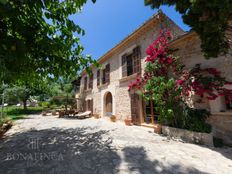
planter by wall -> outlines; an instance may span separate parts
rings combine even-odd
[[[52,116],[56,116],[57,114],[57,112],[56,111],[52,111]]]
[[[175,128],[166,126],[162,126],[162,132],[164,135],[183,140],[185,142],[197,144],[202,144],[210,146],[213,146],[213,138],[212,134],[204,133],[195,132],[183,129]]]
[[[63,111],[59,111],[59,118],[65,117],[64,116],[65,112]]]
[[[156,124],[154,128],[154,132],[158,134],[161,134],[162,132],[162,125],[160,124]]]
[[[93,116],[95,119],[99,119],[100,118],[99,114],[93,114]]]
[[[128,118],[126,119],[124,119],[125,125],[130,126],[132,125],[132,120]]]
[[[113,115],[111,117],[110,115],[110,119],[112,122],[116,122],[116,117],[117,116]]]

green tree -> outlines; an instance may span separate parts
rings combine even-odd
[[[176,9],[182,16],[184,23],[190,26],[199,36],[202,42],[201,47],[204,54],[206,58],[215,57],[221,54],[227,54],[230,48],[230,41],[226,32],[229,32],[231,36],[232,27],[229,23],[232,19],[232,0],[190,0],[145,0],[145,5],[149,5],[153,8],[158,8],[163,5],[175,6]]]
[[[61,77],[57,80],[48,82],[48,90],[45,95],[46,96],[46,100],[45,101],[49,102],[49,105],[52,106],[60,106],[64,105],[66,110],[67,110],[68,106],[72,106],[71,107],[75,104],[75,95],[74,88],[72,83],[72,79],[74,79],[69,77],[63,78],[65,77]]]
[[[23,102],[23,106],[25,111],[27,108],[27,102],[32,96],[36,96],[46,94],[48,93],[49,89],[47,85],[46,80],[40,81],[39,80],[33,83],[32,82],[28,83],[24,81],[18,81],[13,85],[9,85],[5,88],[4,89],[5,98],[6,102],[13,104],[17,103],[18,102]]]
[[[29,80],[33,78],[37,79],[48,75],[51,76],[56,77],[64,75],[75,74],[85,68],[91,63],[97,63],[91,59],[91,57],[82,55],[83,48],[79,41],[79,36],[85,34],[84,30],[70,19],[70,16],[81,11],[82,6],[88,1],[86,0],[36,0],[33,1],[29,0],[22,0],[18,1],[14,0],[0,0],[0,80],[7,82],[11,80],[28,78]],[[94,3],[96,0],[92,0]]]
[[[28,100],[32,93],[32,91],[28,88],[25,86],[15,86],[8,88],[5,90],[6,102],[13,104],[20,102],[23,102],[24,109],[26,110],[27,105],[26,105]]]

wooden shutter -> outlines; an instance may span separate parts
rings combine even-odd
[[[87,90],[87,77],[85,77],[84,80],[84,90]]]
[[[137,47],[133,49],[133,54],[132,58],[133,62],[133,74],[136,73],[140,73],[141,69],[141,55],[140,46],[137,46]]]
[[[92,89],[93,87],[93,76],[92,74],[89,78],[89,89]]]
[[[139,124],[141,123],[140,118],[140,112],[141,104],[139,99],[139,95],[135,93],[134,93],[130,95],[131,97],[131,114],[132,122],[135,124]]]
[[[100,70],[98,70],[97,73],[97,86],[101,85],[100,84]]]
[[[102,72],[102,84],[105,84],[106,83],[105,79],[106,79],[105,75],[106,77],[106,69],[103,69]]]
[[[122,77],[126,77],[127,75],[127,56],[125,53],[122,57],[121,62],[122,60]]]
[[[105,82],[108,83],[110,82],[110,64],[107,64],[105,70]]]

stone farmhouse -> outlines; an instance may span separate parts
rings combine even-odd
[[[155,40],[159,33],[160,29],[164,28],[168,28],[174,37],[170,44],[174,48],[178,48],[177,55],[180,56],[181,61],[185,64],[186,68],[190,68],[200,63],[203,68],[210,67],[216,68],[222,72],[223,76],[232,82],[232,59],[231,55],[207,60],[203,57],[200,46],[200,41],[195,32],[191,31],[186,33],[161,11],[159,11],[131,34],[124,39],[118,44],[98,59],[98,63],[101,65],[101,69],[92,68],[93,73],[92,77],[84,71],[81,76],[78,89],[76,96],[77,103],[81,104],[83,110],[90,110],[95,114],[99,114],[100,117],[106,117],[112,114],[116,116],[118,120],[123,120],[126,118],[131,118],[134,124],[144,126],[151,126],[155,124],[158,118],[157,112],[155,113],[152,101],[148,102],[143,100],[140,95],[133,91],[128,92],[128,84],[134,80],[138,74],[142,74],[145,66],[146,50],[149,45]],[[213,101],[209,101],[205,98],[195,99],[192,103],[193,107],[208,109],[211,113],[209,120],[209,122],[213,127],[213,133],[218,137],[223,138],[224,142],[228,144],[232,144],[232,101],[228,104],[224,104],[225,97],[220,97]]]

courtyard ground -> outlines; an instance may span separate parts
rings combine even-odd
[[[232,173],[232,148],[225,147],[223,148],[215,148],[185,143],[173,140],[154,134],[152,129],[143,127],[133,126],[129,127],[120,122],[113,123],[106,119],[96,119],[92,118],[83,120],[59,118],[50,116],[44,117],[37,115],[30,115],[27,119],[17,120],[14,125],[6,134],[6,138],[0,141],[0,174],[96,174],[107,174],[120,173],[145,174],[162,173],[166,174],[185,173],[203,173],[226,174]]]

